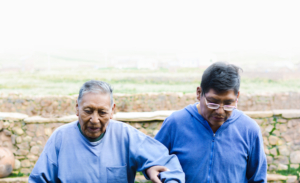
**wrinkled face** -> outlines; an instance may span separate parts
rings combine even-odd
[[[231,115],[233,111],[228,111],[224,110],[222,106],[226,105],[235,106],[239,95],[235,95],[234,90],[230,90],[219,93],[212,89],[209,90],[206,94],[202,95],[202,91],[200,87],[197,87],[197,98],[200,102],[200,112],[199,112],[210,124],[210,126],[214,127],[218,127],[222,125]],[[215,103],[220,105],[221,106],[217,109],[211,109],[207,107],[205,99],[206,97],[207,103]]]
[[[110,119],[112,119],[113,115],[113,111],[115,106],[111,107],[110,99],[110,95],[108,94],[94,93],[90,92],[92,93],[85,93],[82,97],[80,103],[76,102],[76,114],[78,117],[79,122],[81,126],[81,130],[84,135],[90,138],[96,138],[100,136],[105,131]]]

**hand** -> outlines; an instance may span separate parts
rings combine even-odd
[[[149,168],[146,171],[146,173],[150,179],[153,183],[162,183],[158,177],[158,176],[160,172],[169,171],[169,169],[163,166],[153,166]]]

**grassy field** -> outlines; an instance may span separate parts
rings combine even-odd
[[[202,72],[200,69],[186,69],[174,71],[163,69],[154,71],[150,70],[122,69],[114,69],[91,69],[49,70],[51,71],[44,70],[31,72],[27,71],[21,71],[0,72],[0,93],[21,93],[27,95],[70,95],[77,94],[81,85],[86,81],[93,79],[106,81],[112,85],[115,93],[121,93],[128,94],[152,92],[171,92],[194,93],[196,88],[200,83]],[[242,76],[241,88],[241,92],[246,93],[256,93],[267,92],[271,93],[284,92],[300,92],[300,83],[298,78],[286,79],[276,79]]]
[[[149,69],[123,68],[117,69],[118,63],[114,64],[119,58],[141,59],[146,58],[156,59],[162,62],[169,60],[177,60],[182,57],[173,52],[166,52],[162,53],[154,52],[130,52],[126,51],[112,52],[106,52],[86,50],[75,51],[73,50],[51,50],[46,52],[42,51],[22,52],[0,53],[0,93],[21,93],[27,95],[70,95],[77,94],[80,87],[84,82],[93,79],[106,81],[111,84],[114,89],[115,93],[121,93],[128,94],[152,92],[171,92],[194,93],[197,86],[199,86],[202,74],[207,65],[196,68],[181,68],[175,67],[155,69]],[[268,54],[237,53],[217,53],[213,56],[220,60],[228,60],[232,63],[242,66],[243,70],[241,86],[241,92],[246,93],[256,93],[267,92],[271,93],[286,92],[300,92],[300,69],[299,71],[300,55],[286,56],[276,56]],[[210,64],[214,61],[211,61],[205,64]]]

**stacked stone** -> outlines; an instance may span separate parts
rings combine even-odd
[[[75,114],[75,108],[77,95],[71,96],[34,96],[12,95],[6,96],[2,94],[0,97],[0,111],[5,112],[17,112],[33,116],[37,115],[44,117],[60,117]],[[197,102],[195,94],[171,93],[145,93],[143,94],[114,94],[116,106],[115,112],[147,112],[163,110],[179,110],[190,104]],[[238,109],[245,111],[264,111],[276,109],[300,109],[300,93],[290,92],[291,93],[270,94],[266,93],[256,94],[245,94],[241,93],[238,104]]]
[[[74,114],[75,110],[76,100],[77,96],[30,96],[16,95],[18,94],[6,96],[2,94],[0,97],[0,112],[16,112],[26,114],[29,116],[33,116],[54,117],[59,117]]]
[[[116,105],[116,111],[114,112],[146,112],[164,110],[177,110],[181,109],[190,104],[196,102],[196,98],[195,94],[170,93],[146,93],[144,94],[122,94],[118,94],[114,95],[114,97]]]
[[[43,148],[53,131],[58,127],[77,118],[73,116],[65,118],[57,118],[53,119],[51,118],[31,117],[31,118],[26,115],[17,113],[0,113],[0,146],[9,148],[14,154],[15,158],[15,167],[13,173],[17,174],[21,173],[26,175],[30,173],[43,149]]]
[[[16,113],[0,113],[0,146],[9,148],[15,154],[15,166],[14,173],[29,174],[34,166],[45,144],[52,133],[56,128],[64,124],[77,120],[77,116],[75,115],[58,118],[27,117],[27,115]],[[268,168],[269,173],[273,173],[280,170],[284,171],[295,170],[300,172],[300,110],[262,111],[244,112],[249,116],[255,120],[259,125],[263,136],[265,152],[267,156]],[[147,115],[134,116],[137,118],[130,120],[125,120],[126,123],[136,128],[142,132],[152,137],[156,135],[161,127],[163,119],[151,121],[142,121],[143,117],[149,116],[155,120],[155,116]],[[294,180],[295,176],[290,176],[286,177],[280,176],[287,180]],[[161,117],[161,113],[154,113]],[[114,115],[120,117],[123,115]],[[138,113],[133,114],[138,115]]]
[[[269,94],[265,94],[261,93],[262,94],[249,95],[251,94],[241,94],[239,98],[238,104],[238,108],[241,110],[246,111],[266,111],[276,108],[274,105],[273,99],[273,95]]]
[[[258,113],[258,112],[248,115],[255,119],[259,125],[260,125],[264,141],[264,147],[266,155],[267,155],[268,169],[269,172],[273,172],[283,170],[293,170],[291,169],[299,170],[300,160],[300,110],[275,110],[271,112]]]
[[[7,147],[10,151],[14,153],[15,159],[15,166],[14,170],[15,174],[17,172],[15,171],[20,169],[21,172],[27,173],[25,172],[29,173],[31,172],[22,168],[26,168],[31,165],[29,163],[26,159],[24,155],[27,155],[29,150],[29,145],[25,143],[21,144],[20,143],[18,144],[19,139],[25,134],[23,129],[22,128],[22,121],[29,116],[21,114],[15,113],[1,113],[0,118],[0,146],[3,147]],[[26,161],[22,163],[22,167],[21,165],[21,161],[24,160]]]

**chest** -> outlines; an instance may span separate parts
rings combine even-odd
[[[204,168],[204,169],[210,165],[211,167],[216,166],[232,167],[234,168],[241,167],[245,168],[246,167],[250,149],[250,143],[245,136],[241,136],[237,131],[229,129],[226,131],[217,132],[215,135],[211,132],[205,129],[200,129],[202,130],[192,132],[180,135],[185,137],[183,138],[177,137],[173,144],[173,148],[171,149],[171,153],[176,154],[178,157],[183,167],[193,167]]]
[[[58,157],[58,177],[64,182],[118,182],[122,183],[124,182],[128,182],[128,174],[132,173],[128,167],[130,158],[126,148],[125,148],[118,144],[113,144],[116,142],[110,142],[102,141],[99,145],[91,146],[85,143],[79,143],[75,144],[69,143],[64,146],[61,150]]]

